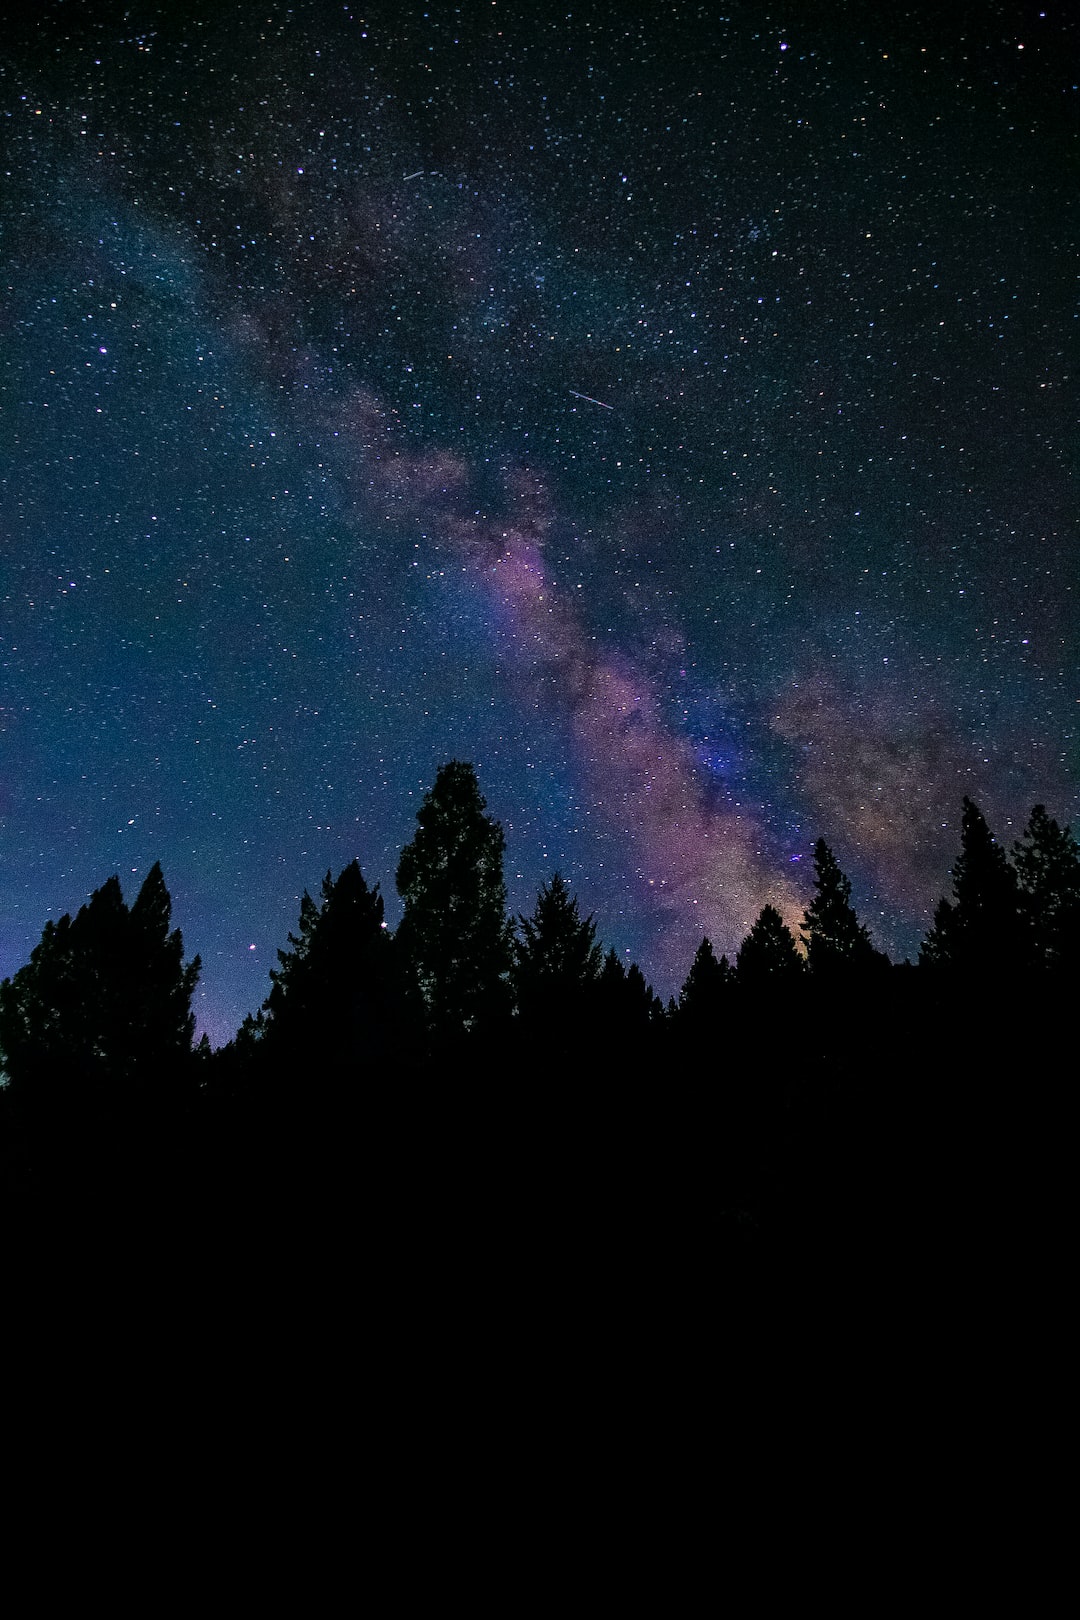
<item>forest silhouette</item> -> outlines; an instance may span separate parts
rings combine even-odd
[[[1080,966],[1080,846],[1038,805],[1020,839],[1006,852],[973,802],[964,799],[958,855],[916,963],[892,964],[854,913],[850,883],[824,838],[814,846],[815,887],[797,935],[766,905],[730,962],[702,938],[678,995],[664,1005],[639,971],[605,946],[558,871],[541,888],[531,915],[508,915],[502,827],[488,814],[473,766],[454,760],[440,768],[396,869],[401,923],[387,927],[382,896],[353,861],[303,900],[262,1006],[220,1050],[194,1039],[198,956],[187,962],[160,865],[154,865],[130,906],[112,876],[75,915],[48,922],[27,964],[0,986],[0,1177],[8,1226],[24,1230],[110,1222],[114,1231],[169,1226],[175,1236],[242,1231],[253,1221],[280,1246],[348,1219],[357,1187],[372,1191],[373,1222],[420,1220],[467,1243],[486,1233],[572,1227],[616,1265],[612,1232],[675,1273],[704,1247],[744,1271],[779,1260],[880,1262],[882,1253],[959,1253],[971,1231],[991,1232],[1000,1252],[1061,1220],[1062,1182],[1044,1133],[1072,1052],[1069,994]]]

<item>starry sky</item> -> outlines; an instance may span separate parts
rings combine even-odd
[[[24,963],[43,926],[118,871],[128,897],[160,858],[189,953],[200,952],[199,1023],[219,1043],[260,1003],[303,892],[356,855],[397,921],[394,869],[440,762],[468,758],[505,833],[511,906],[530,912],[538,886],[559,868],[611,943],[668,994],[679,987],[702,934],[731,954],[766,901],[795,922],[811,891],[814,839],[833,845],[877,943],[913,956],[955,856],[964,793],[1010,842],[1035,803],[1080,822],[1076,393],[1080,19],[1072,4],[658,3],[137,4],[46,0],[0,40],[0,823],[0,975]]]

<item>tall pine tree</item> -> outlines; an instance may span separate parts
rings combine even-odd
[[[1032,966],[1061,973],[1080,968],[1080,849],[1068,826],[1061,828],[1041,804],[1034,806],[1022,838],[1015,843],[1013,860],[1020,890],[1020,905]]]
[[[715,1018],[732,983],[733,970],[725,955],[718,962],[710,940],[705,936],[696,952],[686,979],[679,994],[676,1011],[680,1022],[696,1026],[703,1025]]]
[[[501,826],[488,815],[472,764],[454,760],[442,766],[417,815],[418,830],[399,858],[396,882],[405,907],[396,937],[419,985],[432,1034],[436,1040],[464,1035],[497,1022],[509,1009],[512,924],[507,915],[503,860],[505,841]]]
[[[736,960],[736,980],[740,988],[753,991],[777,989],[797,983],[801,978],[805,965],[794,937],[777,909],[770,905],[765,905],[739,949]]]
[[[599,978],[603,961],[603,949],[596,941],[594,919],[580,917],[577,901],[558,872],[541,888],[532,917],[519,916],[520,938],[514,941],[511,980],[517,1012],[524,1023],[538,1026],[550,1021],[580,1021],[589,993]]]
[[[809,971],[817,976],[845,976],[887,966],[887,958],[873,947],[867,928],[859,922],[851,903],[851,884],[824,839],[818,839],[814,849],[815,877],[815,895],[805,913],[801,929]]]
[[[147,1093],[190,1079],[194,1017],[191,1002],[200,967],[199,958],[184,966],[182,933],[171,929],[171,903],[159,863],[154,863],[129,911],[115,875],[100,887],[75,916],[48,922],[27,964],[0,987],[0,1040],[6,1072],[16,1086],[35,1080],[63,1089],[89,1082],[121,1089],[135,1086]]]
[[[171,928],[171,900],[159,862],[154,862],[131,908],[129,936],[132,957],[129,968],[133,979],[140,984],[138,1009],[134,1018],[134,1046],[146,1061],[183,1066],[191,1052],[196,1021],[191,1004],[200,969],[199,957],[184,966],[182,931]]]
[[[936,908],[933,926],[920,948],[919,965],[939,970],[1000,978],[1018,969],[1025,962],[1025,941],[1017,876],[978,807],[966,796],[963,801],[960,854],[952,870],[953,900],[943,897]]]
[[[272,985],[261,1019],[247,1029],[248,1042],[259,1058],[276,1065],[287,1083],[312,1070],[349,1073],[409,1055],[417,1021],[410,1015],[407,982],[396,943],[390,936],[384,923],[384,904],[377,884],[369,888],[355,859],[334,879],[329,871],[323,880],[319,905],[304,891],[297,934],[289,934],[290,949],[278,952],[279,967],[271,972]]]

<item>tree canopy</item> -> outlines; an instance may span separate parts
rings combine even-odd
[[[487,814],[473,765],[455,760],[442,766],[417,815],[418,831],[402,852],[397,869],[397,887],[405,908],[396,935],[404,956],[415,974],[434,1037],[464,1034],[508,1011],[512,925],[506,913],[506,889],[503,872],[504,838],[501,826]]]
[[[725,955],[717,960],[710,939],[703,937],[678,998],[677,1011],[682,1019],[700,1023],[715,1016],[721,1000],[733,981],[733,970]]]
[[[564,1016],[569,1012],[579,1014],[584,997],[601,975],[604,948],[596,942],[595,919],[580,917],[577,898],[572,896],[563,878],[556,872],[550,882],[541,887],[532,917],[519,916],[520,937],[514,941],[511,983],[519,1015],[536,1021],[548,1017]]]
[[[1061,972],[1080,968],[1080,849],[1068,826],[1061,828],[1041,804],[1034,807],[1023,835],[1014,845],[1014,862],[1019,888],[1020,909],[1030,961],[1034,967]]]
[[[307,1210],[315,1228],[347,1231],[356,1188],[385,1166],[387,1225],[411,1216],[419,1187],[441,1185],[428,1213],[433,1227],[461,1202],[483,1160],[513,1178],[525,1162],[543,1179],[542,1222],[563,1194],[552,1166],[565,1151],[587,1192],[606,1175],[605,1211],[679,1209],[683,1223],[708,1232],[716,1194],[723,1222],[752,1210],[761,1230],[828,1244],[841,1226],[858,1227],[876,1199],[909,1220],[912,1154],[927,1140],[965,1141],[974,1094],[1018,1078],[1041,1109],[1054,1084],[1027,1085],[1033,1030],[1050,1050],[1068,1049],[1069,987],[1080,937],[1080,852],[1071,834],[1037,805],[1010,856],[994,839],[980,810],[965,800],[959,855],[918,966],[890,966],[854,913],[850,882],[823,838],[814,846],[815,885],[801,923],[805,955],[778,909],[765,904],[730,962],[702,937],[677,998],[666,1009],[627,950],[605,949],[560,871],[542,883],[531,913],[508,918],[502,830],[488,813],[472,767],[455,761],[440,770],[397,868],[404,913],[396,932],[387,926],[382,896],[354,860],[303,898],[260,1011],[224,1049],[192,1051],[197,959],[187,964],[160,866],[151,869],[130,908],[113,876],[75,913],[48,922],[27,963],[0,990],[0,1189],[20,1187],[34,1210],[103,1208],[109,1192],[127,1230],[134,1210],[172,1210],[186,1232],[195,1205],[226,1212],[246,1234],[252,1212],[281,1211],[273,1262]],[[895,1154],[892,1190],[880,1174],[882,1152]]]
[[[531,915],[507,916],[503,829],[488,812],[472,765],[454,760],[441,767],[417,814],[417,833],[401,852],[396,878],[404,909],[396,932],[387,927],[379,885],[369,886],[355,858],[335,877],[328,870],[317,899],[304,891],[296,931],[288,935],[260,1013],[246,1021],[232,1048],[238,1073],[290,1075],[313,1068],[360,1074],[414,1062],[485,1030],[530,1043],[530,1063],[551,1062],[560,1050],[574,1058],[649,1049],[670,1020],[683,1052],[707,1053],[714,1031],[798,985],[808,1004],[833,983],[847,992],[855,976],[873,969],[876,992],[861,1005],[878,1009],[901,981],[854,912],[851,883],[825,838],[814,844],[814,892],[801,921],[802,950],[776,907],[764,905],[730,963],[703,937],[676,1000],[666,1010],[638,967],[602,945],[561,872],[542,884]],[[0,987],[0,1062],[16,1089],[32,1080],[77,1088],[86,1081],[145,1088],[192,1071],[193,997],[200,961],[186,962],[160,865],[153,866],[129,908],[116,877],[109,878],[75,914],[48,921],[26,965]],[[979,807],[965,798],[949,897],[943,897],[919,954],[919,984],[933,989],[979,976],[999,986],[1007,973],[1060,975],[1080,964],[1080,846],[1039,804],[1010,854],[995,839]]]
[[[805,913],[801,931],[806,950],[807,967],[813,974],[835,976],[886,965],[887,959],[873,947],[868,930],[859,922],[851,902],[851,883],[841,870],[837,859],[824,839],[818,839],[814,848],[815,878],[815,895]]]
[[[919,961],[926,967],[995,977],[1023,965],[1026,954],[1017,875],[978,807],[967,797],[963,798],[960,854],[952,870],[952,900],[942,897],[935,911],[934,924],[920,948]]]
[[[271,972],[272,985],[256,1035],[280,1064],[317,1061],[322,1068],[356,1070],[407,1048],[416,1028],[409,1017],[407,981],[397,944],[385,926],[384,905],[378,884],[369,888],[355,859],[334,879],[329,871],[323,880],[319,905],[304,891],[297,933],[287,936],[290,949],[278,951],[279,967]]]
[[[757,990],[771,988],[797,981],[803,972],[805,964],[794,937],[776,907],[766,904],[739,949],[736,960],[736,979],[741,988]]]
[[[191,1003],[200,968],[198,956],[184,966],[182,932],[171,929],[171,902],[159,863],[153,865],[129,910],[117,877],[110,877],[75,914],[48,921],[28,963],[0,987],[0,1046],[9,1078],[15,1086],[33,1077],[71,1085],[80,1080],[151,1086],[176,1077],[190,1058],[195,1023]]]

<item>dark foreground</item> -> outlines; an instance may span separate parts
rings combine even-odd
[[[868,1297],[888,1288],[962,1290],[980,1278],[1039,1278],[1061,1264],[1072,1217],[1072,1026],[1055,997],[965,1009],[912,1008],[887,994],[804,1028],[799,1013],[731,1025],[725,1042],[670,1030],[584,1053],[535,1042],[527,1060],[494,1041],[361,1079],[322,1071],[315,1053],[304,1076],[230,1072],[210,1059],[197,1084],[170,1096],[86,1094],[58,1086],[50,1097],[0,1093],[5,1247],[11,1268],[92,1284],[94,1275],[126,1277],[132,1289],[156,1286],[176,1267],[209,1291],[242,1288],[257,1277],[346,1290],[354,1300],[378,1287],[451,1305],[574,1296],[592,1313],[608,1298],[647,1289],[721,1315],[729,1286],[835,1284]]]

